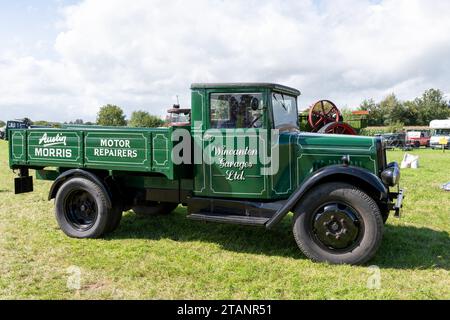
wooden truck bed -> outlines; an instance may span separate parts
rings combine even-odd
[[[176,171],[171,160],[171,155],[173,144],[171,137],[172,128],[141,128],[137,129],[131,128],[88,128],[84,127],[79,129],[24,129],[10,130],[10,167],[15,168],[22,166],[41,168],[45,167],[82,168],[121,171],[161,173],[170,179],[176,179]]]

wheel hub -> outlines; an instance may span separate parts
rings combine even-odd
[[[360,230],[360,223],[354,210],[347,205],[335,203],[327,205],[319,209],[314,216],[314,232],[319,242],[329,248],[336,249],[344,249],[353,245],[358,237]]]
[[[71,193],[68,197],[66,201],[65,214],[69,223],[76,229],[84,231],[92,227],[96,220],[97,216],[97,212],[95,208],[95,204],[94,200],[91,195],[84,191],[77,190]]]

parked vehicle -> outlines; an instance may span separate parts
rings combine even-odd
[[[398,217],[404,194],[399,188],[400,172],[398,163],[386,163],[386,148],[381,138],[343,135],[332,135],[299,132],[297,104],[299,90],[276,84],[196,84],[192,85],[192,111],[189,125],[160,128],[133,128],[67,127],[63,129],[14,129],[9,132],[10,167],[20,173],[15,180],[16,194],[33,191],[33,179],[30,175],[30,169],[36,170],[36,179],[54,181],[49,193],[49,199],[55,199],[56,218],[61,229],[68,236],[78,238],[97,238],[114,231],[119,225],[123,211],[131,210],[140,215],[169,214],[181,204],[187,206],[189,219],[195,220],[274,228],[290,211],[294,212],[293,221],[293,234],[298,245],[305,255],[313,260],[332,263],[361,264],[372,258],[380,246],[384,223],[392,210]]]
[[[406,135],[406,144],[413,147],[417,148],[424,147],[429,147],[430,145],[430,139],[431,139],[429,131],[408,131]]]
[[[441,148],[444,146],[440,143],[444,141],[448,142],[444,145],[445,148],[450,149],[450,119],[446,119],[448,120],[434,120],[430,122],[431,135],[430,144],[431,148],[435,149],[437,148]]]
[[[386,148],[391,149],[399,148],[403,149],[408,146],[407,145],[406,138],[406,134],[404,133],[388,133],[380,135],[377,136],[382,137],[385,142],[386,146]]]
[[[5,134],[6,126],[1,128],[0,129],[0,139],[5,139]]]
[[[28,122],[30,121],[23,119],[25,120],[13,120],[7,121],[5,132],[5,139],[8,140],[9,134],[8,135],[9,130],[14,129],[25,129],[30,127],[31,126],[31,122]]]

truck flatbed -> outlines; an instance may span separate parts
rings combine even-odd
[[[10,156],[10,163],[11,167],[19,166],[42,167],[75,168],[111,170],[138,172],[148,172],[161,173],[171,180],[176,178],[175,169],[170,157],[173,145],[171,139],[172,128],[93,128],[81,127],[68,129],[17,129],[11,130]]]

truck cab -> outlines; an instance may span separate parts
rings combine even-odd
[[[33,182],[28,170],[35,169],[37,179],[54,181],[48,196],[55,201],[57,222],[65,234],[76,238],[97,238],[114,231],[119,225],[123,212],[132,209],[136,214],[148,216],[170,213],[180,205],[187,206],[188,219],[203,221],[255,226],[271,229],[293,211],[293,236],[302,252],[313,260],[334,263],[362,264],[372,258],[381,242],[384,223],[392,210],[398,217],[404,194],[399,188],[400,172],[398,163],[386,163],[386,146],[381,137],[368,137],[307,133],[299,131],[298,100],[300,92],[294,88],[272,83],[203,83],[191,85],[192,99],[189,121],[176,122],[171,127],[157,128],[66,127],[62,129],[15,129],[10,132],[10,167],[20,173],[15,182],[17,194],[33,191]],[[188,112],[174,110],[175,114]]]
[[[301,92],[294,89],[283,86],[271,84],[253,84],[192,84],[192,131],[193,141],[198,150],[203,150],[201,163],[195,165],[194,190],[196,196],[209,197],[224,197],[229,198],[271,200],[286,197],[292,190],[280,184],[281,175],[274,176],[263,174],[264,169],[270,170],[272,164],[272,129],[276,129],[286,134],[298,132],[298,121],[297,98]],[[283,153],[287,156],[280,171],[289,181],[294,178],[293,171],[286,170],[288,166],[289,152],[283,145]]]
[[[345,156],[349,165],[364,169],[373,174],[378,175],[387,167],[384,147],[381,138],[310,133],[300,132],[299,128],[297,100],[300,95],[299,90],[276,84],[192,84],[192,135],[196,146],[203,151],[203,161],[194,167],[194,190],[196,196],[271,200],[288,198],[295,190],[317,170],[329,166],[342,164]]]

